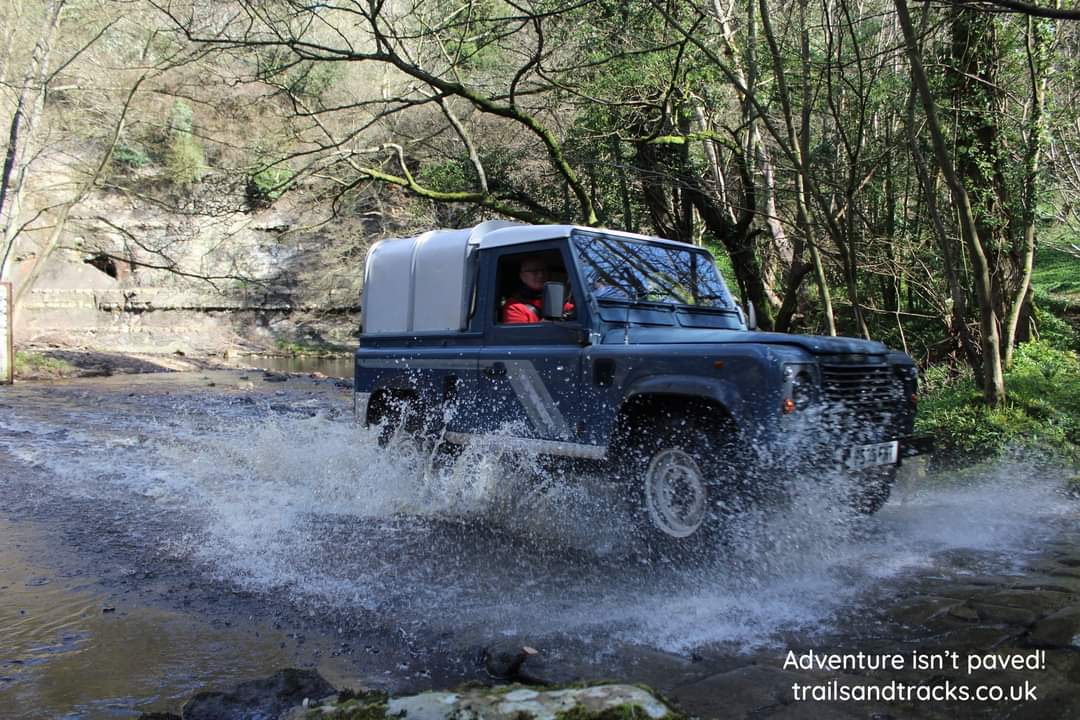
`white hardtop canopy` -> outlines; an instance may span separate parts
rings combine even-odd
[[[530,225],[506,223],[503,227],[486,231],[477,238],[470,238],[470,243],[475,244],[482,249],[567,237],[576,231],[601,233],[605,235],[624,238],[629,240],[646,241],[687,248],[694,247],[685,243],[621,231],[573,225]],[[485,223],[473,230],[484,228]]]
[[[566,237],[576,230],[602,233],[631,240],[657,242],[686,248],[693,247],[686,244],[632,233],[570,225],[530,225],[495,220],[482,223],[472,228],[435,230],[410,238],[387,239],[374,244],[368,253],[362,294],[363,334],[384,334],[458,332],[467,328],[475,270],[475,250],[501,247]]]

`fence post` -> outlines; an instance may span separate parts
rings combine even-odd
[[[11,384],[13,380],[14,361],[13,342],[12,289],[12,284],[8,282],[0,282],[0,384]]]

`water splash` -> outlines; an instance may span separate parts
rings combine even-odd
[[[682,652],[720,643],[749,648],[776,643],[783,632],[823,632],[840,610],[872,600],[880,582],[916,568],[934,567],[943,553],[960,549],[1016,556],[1035,548],[1056,519],[1075,519],[1075,506],[1057,493],[1057,479],[1021,460],[992,465],[961,482],[933,481],[902,488],[876,517],[861,517],[836,498],[845,496],[844,478],[826,473],[795,474],[785,504],[738,518],[727,540],[688,568],[655,564],[636,550],[633,528],[619,486],[602,472],[503,455],[497,438],[418,465],[379,447],[376,431],[356,427],[327,401],[292,397],[239,397],[208,393],[147,394],[32,398],[0,422],[0,462],[8,469],[31,465],[51,475],[51,493],[100,501],[137,502],[143,511],[169,517],[175,531],[159,541],[162,556],[189,560],[200,571],[248,590],[288,598],[302,607],[373,613],[387,621],[482,638],[510,633],[555,634],[614,639]]]

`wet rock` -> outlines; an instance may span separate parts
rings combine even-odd
[[[869,713],[862,707],[839,703],[831,704],[814,702],[809,704],[804,702],[780,707],[766,716],[770,720],[895,720],[894,716],[881,713]]]
[[[948,610],[948,615],[953,618],[964,621],[971,622],[977,622],[981,619],[977,610],[967,603],[954,606]]]
[[[139,716],[138,720],[182,720],[181,717],[172,713],[160,712],[153,712],[149,713],[144,713]]]
[[[1012,589],[989,594],[979,599],[990,604],[1021,608],[1041,613],[1052,612],[1069,603],[1070,597],[1066,594],[1055,591],[1043,591],[1031,589],[1026,590]]]
[[[696,682],[676,688],[672,694],[687,706],[694,706],[695,714],[705,717],[722,717],[739,718],[748,716],[767,715],[781,706],[793,702],[792,685],[796,683],[802,684],[809,681],[800,675],[773,667],[753,665],[707,677]]]
[[[1080,566],[1070,565],[1054,559],[1043,559],[1033,562],[1030,567],[1034,570],[1052,578],[1059,577],[1080,578]]]
[[[1038,615],[1032,611],[1020,608],[980,603],[976,603],[972,606],[977,610],[981,618],[986,622],[1018,626],[1029,626],[1037,620]]]
[[[1018,578],[1014,576],[989,574],[967,574],[954,577],[932,577],[915,579],[912,587],[918,589],[921,594],[933,595],[938,594],[947,595],[959,592],[963,593],[974,592],[990,587],[1008,588]]]
[[[510,680],[520,679],[523,666],[527,660],[540,654],[536,649],[519,641],[504,641],[490,646],[484,650],[484,664],[488,674],[497,679]]]
[[[1015,589],[1026,590],[1034,590],[1044,592],[1075,593],[1080,593],[1080,579],[1075,579],[1063,575],[1056,577],[1034,577],[1028,578],[1015,582],[1012,587]]]
[[[487,720],[516,720],[520,718],[587,717],[633,717],[675,720],[681,716],[648,690],[632,685],[608,684],[586,687],[553,690],[521,687],[462,690],[458,692],[432,692],[390,700],[387,707],[387,716],[403,716],[411,720],[448,720],[452,718],[483,718]],[[332,708],[323,713],[326,718],[345,717],[349,715],[336,715]]]
[[[932,596],[919,596],[905,600],[885,610],[884,615],[893,621],[906,626],[919,626],[924,625],[932,618],[939,617],[947,613],[957,602],[957,598]]]
[[[1072,605],[1049,615],[1038,621],[1032,628],[1028,638],[1030,644],[1037,647],[1056,648],[1080,648],[1080,605]]]
[[[1078,716],[1077,689],[1080,685],[1080,654],[1072,650],[1046,650],[1046,669],[1041,671],[1006,674],[984,678],[980,676],[980,681],[991,684],[1015,684],[1029,681],[1037,685],[1037,701],[1018,704],[1008,714],[1009,720],[1075,720]],[[1019,653],[1030,652],[1018,648],[1009,650]]]
[[[284,669],[269,677],[239,684],[230,693],[214,692],[203,692],[195,695],[184,704],[181,713],[184,720],[249,720],[253,718],[276,718],[288,709],[301,705],[306,700],[319,699],[335,693],[335,689],[318,673],[312,670]]]
[[[1080,579],[1080,566],[1075,566],[1059,565],[1059,566],[1046,570],[1047,574],[1053,577],[1063,577]]]
[[[266,382],[285,382],[289,380],[289,374],[266,371],[263,375],[263,380]]]
[[[689,684],[709,676],[753,664],[754,657],[743,656],[731,657],[713,657],[696,662],[690,658],[650,648],[638,646],[624,651],[621,655],[626,668],[625,673],[636,681],[657,688],[679,686]],[[759,656],[763,664],[773,662],[773,657]],[[585,675],[583,667],[581,675]]]
[[[1024,631],[1019,628],[1006,628],[966,623],[961,625],[957,622],[952,630],[921,640],[919,648],[929,652],[936,650],[957,650],[998,647],[1018,640]]]

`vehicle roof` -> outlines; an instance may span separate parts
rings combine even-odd
[[[573,225],[529,225],[491,219],[472,228],[432,230],[413,237],[388,239],[373,244],[368,253],[362,293],[363,321],[362,328],[364,335],[395,334],[409,332],[457,332],[466,329],[470,315],[478,250],[526,245],[530,243],[569,237],[575,231],[599,233],[632,241],[658,243],[682,249],[698,249],[688,244],[632,233]]]
[[[687,243],[622,231],[574,225],[536,225],[516,224],[497,228],[485,233],[476,241],[472,241],[481,249],[494,248],[558,238],[568,237],[575,231],[598,233],[632,240],[653,242],[688,249],[700,249]]]

